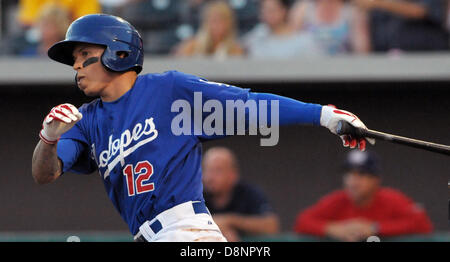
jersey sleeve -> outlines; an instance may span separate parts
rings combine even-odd
[[[232,114],[227,114],[226,108],[227,103],[244,103],[248,100],[249,94],[249,89],[240,88],[235,86],[222,83],[212,82],[199,77],[174,71],[173,78],[172,96],[175,101],[181,101],[188,104],[191,109],[191,116],[192,122],[191,129],[191,133],[202,139],[208,139],[222,137],[228,134],[236,134],[235,130],[238,126],[239,119],[247,119],[248,110],[244,115],[238,115],[235,110]],[[214,131],[203,129],[204,123],[210,121],[213,114],[217,116],[220,115],[222,120],[220,124],[215,122],[213,123]]]
[[[95,171],[96,167],[94,161],[90,159],[89,152],[84,144],[76,140],[70,139],[59,139],[57,147],[57,152],[58,158],[62,161],[63,165],[63,173],[72,172],[78,174],[89,174]]]
[[[226,84],[213,82],[194,76],[185,74],[178,72],[174,72],[174,78],[173,91],[175,103],[180,102],[180,108],[182,103],[191,110],[184,116],[192,123],[185,133],[192,133],[198,137],[205,139],[220,137],[226,135],[244,135],[248,134],[256,135],[258,128],[272,127],[280,125],[301,124],[305,124],[320,125],[320,119],[322,106],[318,104],[306,103],[282,96],[271,94],[250,92],[250,90]]]
[[[63,172],[71,172],[79,174],[89,174],[93,172],[97,169],[96,163],[91,156],[91,151],[89,145],[88,133],[86,127],[86,122],[89,121],[86,106],[83,106],[78,109],[83,115],[82,120],[75,124],[72,128],[62,135],[57,145],[57,150],[58,158],[63,162]]]
[[[174,91],[176,91],[176,95],[185,99],[193,103],[194,101],[194,93],[201,93],[203,102],[212,99],[217,100],[225,104],[226,101],[242,100],[245,102],[248,98],[249,93],[249,89],[246,89],[227,84],[209,81],[205,79],[196,76],[174,71],[176,72],[173,72],[174,76]]]
[[[272,111],[275,109],[272,109],[272,102],[276,102],[278,105],[278,123],[280,126],[296,124],[307,124],[319,126],[320,125],[320,121],[322,106],[321,104],[307,103],[303,102],[290,98],[268,93],[258,93],[250,92],[249,100],[254,100],[257,104],[259,109],[261,101],[265,102],[267,105],[267,115],[272,116]],[[272,117],[267,119],[268,124],[272,125]],[[257,118],[259,119],[261,112],[258,110]]]

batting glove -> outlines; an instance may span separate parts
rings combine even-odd
[[[321,125],[329,129],[332,133],[337,135],[336,131],[338,122],[342,120],[347,122],[353,126],[359,128],[368,129],[364,124],[357,116],[350,112],[338,109],[334,105],[322,106],[320,122]],[[342,135],[341,138],[343,142],[344,147],[356,148],[357,146],[360,150],[364,151],[366,147],[366,141],[373,145],[375,144],[375,140],[371,138],[357,138],[350,135]]]
[[[62,134],[66,132],[82,119],[82,114],[78,111],[76,107],[70,104],[66,103],[67,104],[62,104],[52,108],[50,112],[45,118],[42,125],[43,127],[39,135],[42,141],[48,144],[56,144]]]

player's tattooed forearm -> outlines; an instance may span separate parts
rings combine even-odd
[[[38,180],[43,179],[51,179],[56,175],[61,173],[62,167],[60,161],[57,157],[56,149],[56,145],[50,145],[43,143],[41,140],[36,147],[32,159],[33,172],[33,176]]]

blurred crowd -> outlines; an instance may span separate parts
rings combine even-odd
[[[45,55],[46,51],[53,43],[64,39],[65,32],[71,22],[82,15],[101,12],[120,16],[129,21],[141,32],[146,53],[157,55],[166,55],[182,57],[205,56],[220,59],[235,56],[286,58],[301,56],[335,55],[348,53],[359,54],[382,52],[440,51],[449,49],[450,10],[447,0],[218,0],[5,0],[1,2],[1,54],[21,56],[38,56]]]
[[[342,177],[342,187],[320,197],[319,201],[299,211],[294,226],[293,231],[300,236],[313,236],[326,241],[344,241],[349,242],[364,241],[372,236],[386,238],[413,235],[425,235],[433,232],[433,226],[424,207],[399,190],[382,184],[384,175],[379,157],[375,152],[369,151],[362,152],[356,149],[347,154],[338,172]],[[280,234],[280,222],[276,209],[272,207],[270,199],[253,181],[246,181],[240,169],[239,161],[233,151],[224,147],[213,147],[205,152],[202,166],[205,201],[215,221],[228,241],[240,241],[257,236],[267,236]]]

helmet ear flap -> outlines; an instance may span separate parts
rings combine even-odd
[[[123,60],[127,59],[130,55],[130,51],[117,51],[116,54],[118,62],[119,60]],[[140,70],[138,67],[133,67],[126,70],[127,71],[134,71],[139,74]]]
[[[132,54],[133,50],[120,50],[116,51],[108,46],[105,50],[102,56],[102,64],[109,70],[113,72],[117,72],[134,71],[140,73],[142,67],[131,67],[127,66],[131,64],[136,64],[136,59]]]
[[[106,48],[102,55],[102,63],[105,67],[111,71],[116,72],[124,71],[120,66],[121,63],[117,60],[117,56],[116,55],[117,51],[112,50],[110,46],[106,46]]]

